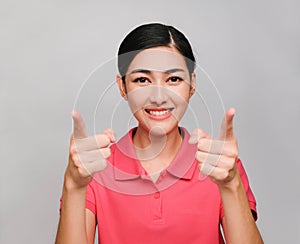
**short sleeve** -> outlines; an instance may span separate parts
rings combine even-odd
[[[91,184],[91,183],[87,186],[86,195],[86,208],[90,210],[96,215],[96,203],[94,190]],[[60,206],[59,210],[61,211],[62,205],[62,197],[60,197]]]
[[[92,211],[95,215],[97,214],[96,203],[95,192],[91,183],[92,183],[92,182],[87,186],[86,195],[86,208]]]
[[[256,221],[258,217],[256,207],[256,201],[253,193],[250,187],[248,177],[247,175],[240,159],[238,159],[237,162],[237,166],[240,176],[242,182],[245,190],[250,208],[253,216],[255,220]],[[223,207],[221,202],[220,216],[221,220],[224,216],[224,212]]]

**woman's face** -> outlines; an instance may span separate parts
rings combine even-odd
[[[139,123],[139,128],[152,133],[165,135],[177,129],[179,122],[187,108],[189,100],[195,89],[195,76],[193,72],[191,79],[184,58],[175,48],[165,47],[156,47],[140,51],[132,61],[126,74],[125,87],[121,77],[117,78],[120,90],[123,97],[127,99],[132,112]]]

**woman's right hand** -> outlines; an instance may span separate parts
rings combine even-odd
[[[93,174],[102,170],[107,166],[106,158],[108,158],[111,154],[109,146],[115,139],[114,131],[110,129],[105,130],[102,134],[92,136],[88,136],[86,129],[85,124],[79,112],[72,110],[72,116],[74,123],[73,133],[71,137],[69,155],[69,162],[65,174],[65,187],[70,190],[73,189],[81,189],[86,187],[92,179]]]

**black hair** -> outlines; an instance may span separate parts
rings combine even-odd
[[[165,25],[160,23],[152,23],[139,26],[131,31],[124,39],[120,45],[118,53],[118,66],[119,72],[122,77],[123,81],[125,81],[125,76],[129,66],[135,56],[141,51],[150,48],[161,46],[174,47],[184,56],[190,75],[194,72],[195,66],[195,58],[190,44],[185,35],[178,30],[172,26]]]

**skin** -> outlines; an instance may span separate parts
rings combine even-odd
[[[92,175],[97,172],[104,169],[106,166],[105,158],[109,157],[110,153],[109,144],[115,141],[114,132],[110,129],[108,129],[99,135],[93,136],[88,136],[84,122],[79,112],[72,110],[72,116],[74,124],[73,133],[70,141],[69,160],[67,168],[65,172],[62,199],[62,207],[56,239],[56,244],[60,243],[65,244],[70,243],[74,244],[79,243],[94,243],[96,220],[93,213],[85,208],[86,187],[92,179]]]
[[[220,136],[217,138],[213,138],[203,130],[199,129],[194,130],[189,141],[192,144],[197,143],[198,147],[196,158],[199,163],[199,167],[202,175],[209,177],[218,187],[221,195],[224,211],[224,216],[221,222],[225,235],[226,243],[263,243],[263,241],[251,212],[246,195],[237,167],[238,150],[237,141],[233,129],[233,118],[236,111],[231,107],[226,113],[222,122]]]
[[[178,123],[184,114],[188,105],[190,97],[193,95],[195,86],[195,74],[192,74],[191,79],[183,56],[174,48],[162,47],[145,50],[139,53],[133,60],[129,66],[124,84],[120,76],[117,76],[117,80],[120,90],[122,96],[127,100],[132,112],[139,123],[133,141],[136,148],[137,154],[142,165],[149,174],[155,173],[165,168],[170,164],[180,147],[182,139],[178,129]],[[161,116],[151,116],[146,110],[157,111],[173,110],[167,114],[167,117]]]
[[[195,74],[189,75],[183,56],[173,47],[157,47],[142,51],[135,57],[129,67],[124,83],[119,75],[116,79],[122,96],[128,103],[138,122],[138,127],[133,139],[137,154],[142,165],[149,174],[159,172],[170,164],[180,148],[181,138],[178,128],[178,123],[182,117],[195,90]],[[263,243],[262,239],[254,221],[242,183],[236,165],[238,154],[237,142],[233,130],[234,109],[229,109],[226,113],[221,126],[221,132],[219,138],[213,138],[204,131],[198,128],[193,131],[189,143],[198,145],[198,150],[195,156],[199,163],[199,167],[202,174],[209,177],[218,186],[222,199],[225,216],[222,220],[222,225],[227,243]],[[70,145],[70,154],[68,166],[66,170],[62,198],[62,207],[56,243],[94,243],[96,220],[94,214],[89,210],[85,209],[85,201],[86,187],[91,180],[93,174],[105,168],[106,164],[105,160],[110,154],[109,146],[115,139],[113,130],[108,129],[99,135],[89,137],[86,132],[84,123],[79,113],[73,110],[72,115],[74,122],[74,130]]]

